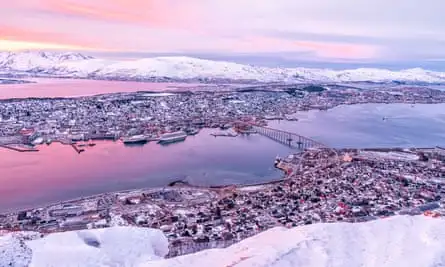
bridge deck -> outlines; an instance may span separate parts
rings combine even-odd
[[[258,133],[269,138],[294,148],[300,149],[316,147],[317,148],[327,148],[327,146],[319,142],[307,137],[294,133],[282,130],[261,126],[251,124],[252,128]]]

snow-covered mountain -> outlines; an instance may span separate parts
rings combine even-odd
[[[0,237],[0,266],[22,267],[29,263],[29,267],[112,266],[159,267],[221,267],[225,266],[240,267],[321,267],[326,266],[349,267],[353,266],[386,267],[398,266],[411,267],[422,267],[445,266],[445,220],[421,216],[399,216],[370,222],[353,224],[348,223],[320,224],[309,225],[290,229],[284,228],[274,228],[225,249],[214,249],[170,259],[161,258],[167,253],[167,241],[161,231],[143,228],[119,227],[96,230],[88,230],[53,234],[39,239],[33,232],[29,241],[23,241],[27,234],[23,233]]]
[[[445,73],[425,70],[419,68],[394,71],[384,69],[364,68],[347,70],[314,69],[297,67],[293,68],[274,68],[255,66],[222,61],[215,61],[186,57],[156,57],[134,60],[122,61],[99,59],[77,53],[37,52],[0,52],[0,74],[12,76],[19,75],[69,77],[104,79],[131,80],[204,80],[208,81],[227,80],[270,82],[304,82],[308,81],[333,82],[360,82],[364,81],[381,82],[387,82],[394,81],[414,83],[445,83]]]

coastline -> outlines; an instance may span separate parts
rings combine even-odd
[[[167,189],[183,188],[198,189],[213,191],[223,190],[227,188],[235,189],[239,190],[244,188],[266,186],[277,184],[289,179],[289,175],[286,175],[285,168],[281,168],[275,164],[275,168],[281,170],[283,174],[282,178],[262,182],[246,184],[237,184],[215,185],[207,186],[191,184],[183,180],[176,180],[162,187],[146,187],[126,189],[123,190],[109,191],[101,193],[83,196],[62,201],[51,202],[46,204],[24,208],[6,212],[0,212],[0,215],[6,215],[15,214],[19,212],[46,208],[53,206],[60,205],[71,204],[74,202],[85,201],[110,195],[139,193],[143,191],[159,191]],[[380,147],[372,148],[368,147],[364,148],[322,148],[329,150],[347,152],[362,151],[386,152],[405,152],[410,149],[419,150],[432,150],[437,149],[445,151],[445,148],[438,146],[431,147]],[[301,155],[306,153],[308,151],[297,151],[297,149],[293,155],[299,154]]]
[[[130,190],[123,190],[65,201],[49,206],[0,216],[0,225],[7,231],[37,231],[44,235],[57,232],[116,226],[130,226],[158,228],[168,237],[170,250],[167,258],[183,255],[214,247],[225,247],[277,226],[294,227],[316,223],[346,222],[355,223],[385,218],[396,215],[423,215],[437,218],[445,216],[445,187],[437,192],[436,185],[445,183],[440,177],[445,167],[445,150],[439,146],[434,148],[407,148],[341,149],[318,148],[306,150],[285,159],[276,159],[294,167],[294,171],[286,174],[283,179],[265,183],[245,185],[232,185],[216,188],[189,185],[180,180],[172,182],[172,186]],[[386,200],[385,205],[375,205],[369,199],[370,195],[380,201]],[[32,216],[41,216],[46,221],[36,224]],[[404,195],[405,199],[397,201],[398,193]],[[13,222],[13,226],[7,227],[5,221]],[[401,190],[408,186],[409,190]]]
[[[60,205],[71,204],[75,202],[85,201],[106,196],[108,195],[127,194],[139,193],[143,191],[161,191],[165,189],[186,188],[195,189],[212,190],[216,191],[221,190],[227,188],[235,188],[239,189],[242,188],[276,184],[285,180],[286,178],[284,177],[279,179],[275,179],[271,181],[247,184],[233,184],[221,185],[207,186],[193,185],[188,183],[181,180],[175,181],[171,183],[179,183],[183,184],[178,186],[174,185],[172,186],[168,185],[161,187],[149,187],[135,188],[122,190],[112,191],[79,197],[67,200],[47,203],[47,204],[18,209],[6,212],[0,212],[0,215],[7,215],[16,214],[20,212],[32,210],[37,209],[46,209],[52,206],[56,206]]]

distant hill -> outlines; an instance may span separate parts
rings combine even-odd
[[[266,67],[247,65],[223,61],[215,61],[182,56],[164,57],[155,57],[126,61],[109,60],[95,58],[78,53],[62,52],[0,52],[0,76],[14,77],[29,76],[62,77],[119,80],[152,81],[179,81],[206,82],[281,82],[298,83],[329,82],[333,83],[358,82],[377,82],[403,84],[416,84],[445,83],[445,73],[430,71],[418,68],[394,71],[384,69],[366,68],[339,70],[302,68],[297,66],[293,68]]]

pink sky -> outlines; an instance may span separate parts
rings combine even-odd
[[[428,23],[426,15],[440,6],[433,7],[422,13],[423,8],[410,7],[411,0],[404,1],[405,12],[416,11],[418,19],[423,19],[423,23],[418,23],[407,15],[395,14],[382,8],[396,8],[400,11],[401,0],[395,0],[390,3],[380,0],[373,1],[371,5],[357,4],[357,1],[347,0],[332,1],[328,0],[278,0],[274,1],[256,0],[125,0],[3,0],[0,12],[0,50],[49,49],[161,53],[203,52],[208,53],[299,53],[322,59],[374,59],[383,56],[391,45],[385,43],[385,38],[397,38],[403,40],[412,36],[428,37],[442,35],[443,29]],[[436,0],[431,0],[439,5],[444,5]],[[392,17],[398,17],[395,24]]]

